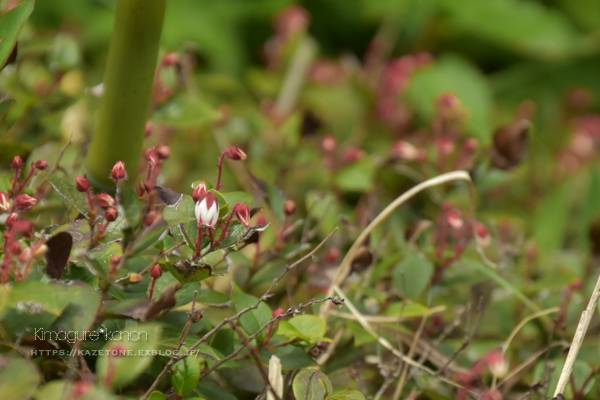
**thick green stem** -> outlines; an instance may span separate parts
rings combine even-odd
[[[96,123],[96,129],[86,159],[87,178],[99,189],[114,191],[114,184],[109,177],[112,168],[117,161],[124,161],[130,180],[134,180],[140,164],[145,127],[150,107],[160,39],[167,0],[118,0],[104,81],[104,90]]]

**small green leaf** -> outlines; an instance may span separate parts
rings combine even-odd
[[[393,271],[393,283],[397,290],[403,293],[406,292],[406,295],[410,298],[416,298],[429,284],[435,268],[431,262],[416,255],[410,255],[401,262],[397,264]]]
[[[0,119],[7,111],[15,102],[16,101],[12,99],[8,99],[10,100],[7,100],[0,102]],[[1,42],[0,45],[1,47]]]
[[[173,367],[175,372],[172,378],[172,385],[178,395],[184,395],[195,389],[200,377],[200,365],[198,359],[194,356],[189,356],[177,362]]]
[[[3,368],[0,368],[0,399],[5,400],[22,400],[29,399],[40,382],[40,377],[34,363],[20,357],[12,357],[7,354],[0,356],[0,364]]]
[[[256,309],[250,311],[244,314],[240,318],[240,322],[245,331],[250,335],[256,333],[260,328],[271,320],[272,312],[267,303],[261,302]],[[259,299],[253,296],[243,293],[238,289],[234,289],[232,295],[232,303],[237,313],[244,309],[255,305]],[[258,342],[263,342],[266,337],[266,329],[257,336]]]
[[[197,282],[209,278],[212,274],[212,270],[210,266],[196,266],[184,260],[183,260],[176,264],[169,263],[161,264],[163,266],[176,277],[179,282],[183,284],[193,282]]]
[[[232,211],[234,207],[238,203],[240,203],[252,207],[253,203],[253,195],[245,192],[239,191],[223,193],[223,195],[230,207]]]
[[[140,224],[141,216],[141,203],[138,196],[130,185],[126,184],[121,185],[120,204],[124,211],[125,217],[131,228],[135,231]]]
[[[152,350],[157,350],[160,339],[161,327],[157,324],[141,324],[130,327],[119,332],[119,335],[115,334],[110,342],[106,344],[103,354],[99,356],[96,365],[96,371],[103,382],[106,382],[106,378],[109,371],[109,364],[112,378],[109,382],[112,388],[122,387],[134,380],[147,369],[153,359],[152,355],[146,354],[146,350],[152,354]],[[128,354],[120,356],[111,355],[110,352],[116,345],[123,346]]]
[[[336,185],[343,190],[351,192],[366,192],[372,189],[376,170],[375,171],[375,166],[371,159],[366,157],[361,160],[346,167],[337,173],[335,180]]]
[[[166,400],[166,399],[165,395],[161,392],[157,391],[153,391],[148,398],[148,400]]]
[[[331,395],[326,398],[326,400],[365,400],[365,396],[360,392],[356,390],[340,390],[342,391],[337,391],[335,392]]]
[[[277,334],[295,337],[308,342],[318,342],[325,336],[327,325],[325,320],[315,315],[302,315],[291,318],[289,321],[282,321],[281,320]]]
[[[193,299],[194,293],[196,290],[198,293],[196,299],[197,303],[221,306],[227,304],[230,300],[228,296],[220,292],[210,289],[201,289],[201,284],[197,281],[192,283],[186,283],[180,290],[176,292],[176,296],[177,302],[176,307],[182,306],[191,303]]]
[[[321,372],[315,369],[304,369],[299,372],[296,375],[293,382],[293,392],[296,400],[322,400],[332,392],[332,385],[328,377]]]
[[[75,184],[69,180],[56,174],[50,174],[44,171],[39,171],[39,174],[46,179],[57,192],[78,211],[83,215],[87,215],[89,208],[87,203],[85,194],[77,191]]]
[[[4,66],[16,42],[19,33],[26,20],[28,19],[34,7],[34,1],[29,1],[18,6],[9,11],[0,18],[0,38],[5,39],[0,44],[0,71]]]

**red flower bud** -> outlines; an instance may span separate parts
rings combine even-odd
[[[325,256],[325,261],[330,264],[334,263],[339,260],[340,254],[340,250],[337,248],[330,248],[327,252]]]
[[[250,210],[248,206],[244,204],[238,203],[234,206],[233,212],[234,216],[238,219],[238,221],[246,227],[250,227]]]
[[[118,217],[118,212],[116,208],[113,207],[106,210],[105,213],[106,220],[109,222],[111,222],[115,221]]]
[[[439,153],[444,155],[448,155],[452,153],[454,151],[455,147],[454,143],[449,139],[440,139],[434,142],[437,148]]]
[[[123,179],[127,179],[127,174],[124,163],[122,161],[118,161],[114,166],[111,172],[111,178],[116,181]]]
[[[115,254],[111,256],[110,263],[114,265],[120,264],[121,256]]]
[[[48,166],[48,162],[44,160],[40,160],[35,163],[35,168],[39,170],[45,170]]]
[[[15,169],[21,169],[23,166],[23,161],[20,156],[15,156],[13,159],[12,164],[12,168]]]
[[[127,350],[124,345],[119,344],[115,344],[117,345],[112,346],[109,351],[110,352],[110,356],[117,357],[123,356],[127,354]]]
[[[337,140],[334,136],[328,135],[323,139],[322,143],[322,147],[324,151],[329,153],[335,151],[337,147]]]
[[[96,198],[98,202],[98,204],[101,208],[106,209],[114,206],[115,204],[115,199],[110,195],[106,193],[100,193]]]
[[[30,248],[25,248],[20,254],[18,258],[19,261],[24,263],[25,262],[29,261],[32,257],[32,249]]]
[[[15,202],[16,208],[20,210],[25,211],[30,209],[37,204],[37,199],[31,197],[26,195],[20,195],[16,198]]]
[[[3,192],[0,192],[0,211],[8,212],[10,209],[10,200],[7,194]]]
[[[161,158],[157,153],[155,149],[151,149],[146,151],[146,158],[150,164],[157,165]]]
[[[281,308],[277,308],[279,309],[274,310],[272,314],[273,319],[274,318],[279,316],[285,314],[284,310]]]
[[[172,66],[176,65],[179,61],[179,58],[177,53],[175,53],[171,52],[164,55],[162,61],[162,65],[166,67]]]
[[[245,152],[243,152],[240,148],[236,147],[230,147],[225,153],[226,157],[227,157],[232,160],[246,160],[247,156]]]
[[[152,268],[150,272],[151,276],[153,279],[157,279],[161,277],[163,273],[163,272],[160,266],[157,264]]]
[[[92,383],[91,382],[83,381],[77,381],[74,385],[72,391],[72,395],[75,399],[87,396],[93,392],[94,388]]]
[[[7,251],[10,255],[15,256],[19,255],[21,252],[21,248],[20,243],[12,241],[7,247]]]
[[[169,158],[171,151],[169,147],[168,146],[160,145],[156,147],[154,151],[155,151],[158,157],[162,160]]]
[[[75,180],[76,182],[76,187],[79,192],[86,192],[90,188],[91,184],[86,178],[79,176],[77,176]]]
[[[30,238],[30,239],[34,237],[34,227],[32,223],[28,221],[16,221],[11,225],[11,230],[14,234],[19,235],[26,238]]]
[[[583,286],[583,280],[579,279],[576,280],[569,284],[569,290],[574,291],[580,290]]]
[[[476,227],[477,241],[482,248],[487,248],[491,242],[491,237],[489,231],[485,225],[479,222],[477,222]]]
[[[290,200],[286,201],[283,207],[283,212],[284,210],[285,215],[289,216],[293,215],[296,211],[297,207],[295,202],[293,200]]]
[[[485,362],[492,372],[496,377],[501,378],[505,376],[508,371],[509,364],[507,359],[505,355],[502,351],[498,350],[493,350],[485,356]]]
[[[148,214],[145,220],[145,224],[148,226],[152,225],[155,219],[157,214],[156,210],[151,210]]]
[[[194,189],[192,196],[195,203],[197,203],[205,198],[207,193],[207,188],[205,182],[200,182],[198,186]]]
[[[460,215],[457,211],[452,211],[447,214],[446,219],[447,223],[454,229],[460,229],[464,225],[464,221]]]
[[[6,221],[6,225],[9,227],[12,227],[19,219],[18,214],[13,212],[8,217]]]
[[[345,149],[342,156],[343,160],[348,163],[353,163],[361,159],[365,156],[365,152],[361,149],[356,147],[348,147],[350,148]]]

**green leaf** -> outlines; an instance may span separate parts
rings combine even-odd
[[[312,367],[316,365],[315,361],[308,355],[304,349],[298,346],[290,345],[276,348],[274,353],[281,361],[283,371],[284,370],[296,370],[304,368]],[[261,359],[263,364],[268,365],[273,352],[263,349],[260,353]]]
[[[409,298],[416,298],[429,284],[435,268],[431,262],[416,255],[410,255],[394,267],[393,274],[393,282],[396,289],[402,293],[406,293]]]
[[[476,35],[481,38],[485,38],[506,48],[517,52],[524,56],[552,60],[560,59],[587,50],[583,39],[565,15],[549,8],[540,3],[516,0],[488,0],[484,1],[472,0],[455,1],[451,0],[439,0],[439,3],[448,14],[453,29],[458,29],[469,35]]]
[[[436,113],[435,100],[441,95],[448,92],[454,93],[461,101],[467,112],[465,127],[468,132],[478,138],[483,145],[490,145],[492,132],[491,121],[492,92],[484,75],[475,67],[458,57],[447,55],[441,57],[430,67],[417,71],[412,77],[405,93],[405,99],[415,110],[418,116],[423,119],[429,124],[434,120]]]
[[[222,193],[228,204],[230,204],[232,209],[238,203],[244,204],[250,207],[252,207],[254,199],[253,200],[253,195],[245,192],[239,191],[234,192]]]
[[[210,266],[196,266],[184,260],[183,260],[176,264],[169,263],[161,264],[161,266],[165,266],[166,269],[173,274],[173,275],[180,283],[184,284],[192,282],[197,282],[209,278],[212,274],[212,270]]]
[[[364,344],[373,343],[378,340],[372,335],[361,325],[358,322],[350,321],[346,323],[346,327],[351,331],[354,337],[354,345],[357,347],[364,345]]]
[[[332,385],[328,377],[321,372],[315,369],[302,369],[295,377],[293,383],[293,392],[296,400],[322,400],[332,392]]]
[[[182,95],[175,97],[155,112],[151,121],[161,125],[168,125],[180,127],[198,126],[199,125],[208,124],[217,120],[221,117],[220,113],[205,102],[195,99],[189,95]]]
[[[16,101],[12,99],[8,99],[10,100],[7,100],[0,102],[0,119],[7,111],[15,102]],[[1,42],[0,45],[1,47]]]
[[[109,385],[113,388],[122,387],[133,381],[146,370],[152,361],[153,357],[144,353],[147,351],[157,350],[160,338],[161,328],[159,324],[139,324],[120,331],[122,340],[117,333],[113,336],[113,340],[106,344],[104,348],[105,352],[99,356],[96,365],[96,372],[104,383],[109,370],[109,365],[112,378]],[[116,356],[110,355],[110,352],[116,345],[124,347],[128,354],[120,356]]]
[[[337,391],[335,392],[331,395],[326,398],[326,400],[365,400],[365,399],[364,395],[360,392],[356,390],[340,390],[342,391]]]
[[[5,354],[0,357],[0,399],[5,400],[24,400],[29,399],[41,380],[37,370],[35,364],[21,357],[15,357]]]
[[[77,191],[75,184],[69,180],[56,174],[50,174],[44,171],[39,171],[39,174],[46,179],[57,192],[78,211],[83,215],[87,215],[89,208],[87,203],[85,194]]]
[[[327,325],[325,320],[315,315],[300,315],[290,319],[289,321],[281,321],[277,333],[283,335],[295,337],[308,342],[318,342],[325,336]]]
[[[571,211],[569,205],[570,196],[572,192],[572,181],[567,179],[564,184],[553,190],[544,197],[536,212],[533,229],[533,234],[539,246],[549,252],[557,250],[562,247],[566,232],[567,225],[571,216]]]
[[[138,254],[157,243],[161,237],[168,228],[164,226],[155,226],[149,233],[148,230],[152,228],[146,229],[144,233],[135,243],[134,250],[134,254]]]
[[[185,241],[195,252],[196,248],[196,244],[195,242],[198,234],[197,223],[195,215],[195,205],[192,197],[188,195],[184,195],[182,199],[174,206],[168,206],[163,211],[163,217],[171,229],[171,231],[175,237],[177,242]]]
[[[21,29],[33,10],[35,2],[31,1],[22,4],[9,11],[0,18],[0,39],[5,39],[0,42],[0,70],[4,67],[6,62],[12,51],[17,39],[17,37]]]
[[[226,197],[224,197],[224,195],[218,191],[214,189],[211,189],[207,192],[214,194],[216,197],[218,201],[219,209],[219,218],[222,218],[229,214],[230,208],[229,204]]]
[[[376,170],[373,162],[370,158],[366,157],[361,160],[350,165],[338,172],[335,178],[335,184],[345,191],[358,192],[366,192],[372,189]]]
[[[166,399],[165,395],[161,392],[157,391],[153,391],[148,398],[148,400],[166,400]]]
[[[263,302],[261,302],[256,309],[247,312],[240,317],[240,322],[245,331],[250,335],[256,333],[259,329],[270,321],[272,316],[272,312],[268,305]],[[251,295],[245,294],[238,289],[234,289],[232,295],[232,304],[236,311],[239,312],[244,309],[255,305],[259,299]],[[266,337],[266,329],[257,336],[258,342],[263,342]]]
[[[201,289],[201,284],[197,281],[192,283],[186,283],[181,289],[176,292],[176,296],[177,302],[176,307],[182,306],[191,303],[193,300],[194,292],[198,290],[196,301],[201,304],[222,306],[227,304],[230,300],[228,296],[220,292],[210,289]]]
[[[175,372],[172,378],[172,385],[178,395],[184,395],[195,389],[200,377],[200,365],[198,359],[194,356],[189,356],[177,362],[173,367]]]
[[[207,399],[232,400],[239,400],[227,390],[219,385],[215,383],[202,379],[199,383],[194,392],[200,396]]]
[[[138,196],[130,185],[126,184],[122,184],[121,189],[120,200],[120,204],[122,207],[125,215],[124,215],[131,228],[135,231],[140,224],[141,216],[141,203]]]

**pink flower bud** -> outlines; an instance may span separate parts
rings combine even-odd
[[[118,212],[116,208],[113,207],[108,209],[105,212],[105,217],[108,222],[112,222],[116,220],[118,217]]]
[[[74,385],[72,391],[72,395],[74,399],[85,397],[89,395],[93,392],[94,388],[93,384],[91,382],[85,381],[77,381]]]
[[[138,273],[135,273],[133,272],[129,274],[129,281],[131,284],[135,284],[140,282],[143,280],[143,276]]]
[[[210,227],[214,227],[218,219],[219,215],[219,206],[217,198],[214,194],[209,192],[204,198],[196,203],[195,210],[195,214],[199,225]]]
[[[443,155],[450,155],[453,151],[454,153],[455,146],[453,142],[449,139],[440,139],[435,141],[435,144],[437,148],[439,153]]]
[[[350,147],[345,150],[344,151],[342,157],[345,162],[349,163],[353,163],[361,159],[365,156],[365,152],[361,149],[356,147]]]
[[[21,245],[17,242],[12,241],[7,247],[7,251],[10,255],[15,256],[19,255],[21,252]]]
[[[481,248],[486,248],[490,245],[491,241],[491,237],[489,231],[485,225],[479,222],[477,222],[476,227],[476,232],[477,236],[476,239]]]
[[[172,52],[164,55],[162,61],[162,65],[166,67],[172,66],[176,65],[179,61],[179,58],[177,54]]]
[[[249,221],[250,223],[250,210],[248,206],[244,204],[238,203],[234,206],[233,213],[240,223],[244,225],[245,227],[249,227],[250,226]]]
[[[244,152],[239,148],[234,146],[225,151],[226,158],[227,157],[232,160],[246,160],[247,156],[245,152]]]
[[[578,279],[569,284],[569,290],[574,291],[581,290],[583,286],[583,281],[584,280]]]
[[[491,371],[496,377],[501,378],[505,376],[508,371],[509,364],[507,359],[505,355],[502,351],[498,350],[493,350],[484,357],[485,361],[488,367]]]
[[[111,172],[111,176],[113,180],[117,181],[123,179],[127,179],[127,174],[124,163],[122,161],[118,161],[114,166]]]
[[[286,313],[284,311],[282,308],[277,308],[279,309],[274,310],[272,314],[272,317],[275,318]]]
[[[12,168],[15,169],[21,169],[23,166],[23,161],[21,157],[17,156],[16,155],[13,159],[12,164]]]
[[[40,244],[33,247],[32,252],[34,259],[39,260],[44,257],[48,250],[48,246],[45,244]]]
[[[329,264],[331,264],[337,262],[341,254],[339,249],[334,247],[335,248],[330,248],[327,252],[325,256],[325,261]]]
[[[196,203],[204,199],[207,193],[207,188],[205,182],[200,182],[198,186],[194,189],[192,196],[194,201]]]
[[[86,192],[90,188],[91,184],[86,178],[79,176],[77,176],[75,180],[76,182],[76,187],[79,192]]]
[[[159,163],[160,159],[160,158],[155,149],[151,149],[146,151],[146,158],[150,164],[151,164],[155,165]]]
[[[459,229],[463,227],[464,223],[463,219],[457,211],[452,211],[447,214],[446,219],[447,223],[454,229]]]
[[[460,99],[453,93],[449,92],[443,94],[438,98],[436,102],[438,107],[441,109],[455,109],[462,106],[461,105]]]
[[[32,223],[28,221],[16,221],[12,224],[11,228],[11,232],[12,232],[17,235],[19,235],[26,238],[30,238],[30,239],[34,237],[34,227]]]
[[[3,192],[0,192],[0,211],[8,212],[10,209],[10,200],[7,194]]]
[[[123,356],[127,354],[127,350],[125,346],[121,344],[115,344],[109,349],[110,355],[114,357],[119,357]]]
[[[115,204],[115,199],[110,195],[106,193],[101,193],[96,197],[98,202],[98,204],[101,208],[106,209],[107,209],[114,206]]]
[[[110,259],[110,263],[113,265],[116,265],[120,263],[121,258],[122,257],[116,254],[115,254],[113,255],[112,255]]]
[[[6,225],[9,227],[12,227],[19,219],[18,214],[13,212],[8,217],[6,221]]]
[[[168,146],[160,145],[155,148],[155,151],[158,157],[162,160],[169,158],[171,151],[169,147]]]
[[[145,222],[146,225],[148,226],[152,225],[155,219],[157,214],[156,210],[151,210],[146,217]]]
[[[323,150],[328,153],[335,151],[337,147],[337,140],[334,136],[330,135],[328,135],[324,137],[324,138],[321,145]]]
[[[478,140],[474,138],[470,138],[466,140],[465,140],[463,144],[463,149],[466,151],[470,153],[474,152],[477,148],[479,144]]]
[[[285,214],[285,215],[289,216],[293,215],[296,211],[297,207],[295,202],[293,200],[289,200],[284,203],[283,210]]]
[[[48,162],[44,160],[40,160],[35,163],[35,168],[39,170],[45,170],[48,166]]]
[[[411,161],[424,161],[426,158],[426,153],[422,150],[417,148],[411,144],[405,141],[396,141],[393,146],[392,149],[395,155],[404,160]]]
[[[20,195],[15,199],[15,204],[16,208],[20,210],[25,211],[30,209],[38,203],[37,199],[31,197],[26,195]]]
[[[25,262],[29,261],[32,257],[32,249],[30,248],[25,248],[20,254],[18,258],[19,261],[24,263]]]
[[[153,279],[157,279],[161,277],[163,273],[162,268],[157,264],[152,268],[150,272],[151,276]]]

